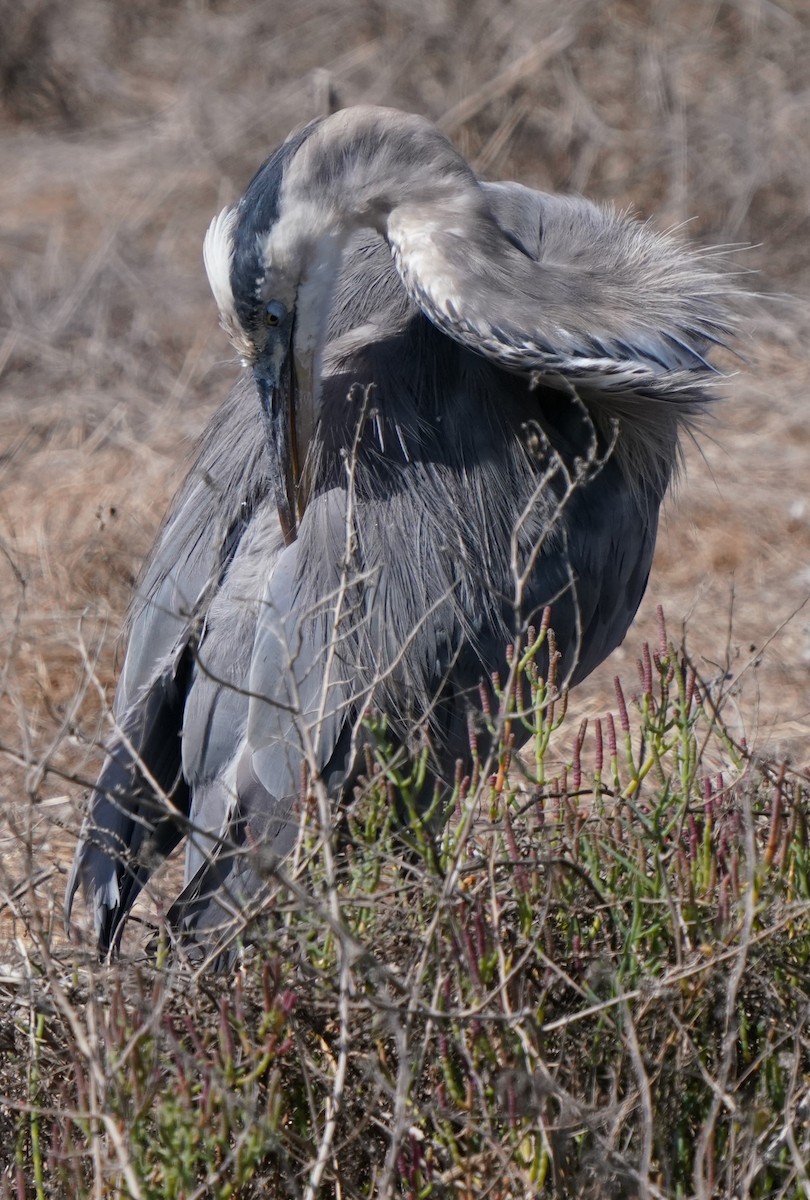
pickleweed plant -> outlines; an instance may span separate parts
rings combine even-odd
[[[0,1062],[0,1196],[270,1197],[495,1197],[786,1197],[806,1197],[810,1154],[810,805],[807,778],[787,763],[755,759],[723,720],[728,683],[704,680],[683,647],[670,640],[661,613],[657,645],[640,647],[637,678],[615,680],[613,709],[588,722],[573,719],[549,616],[509,651],[507,674],[482,688],[480,722],[470,724],[470,761],[433,787],[426,744],[407,754],[372,713],[365,729],[363,770],[352,795],[323,828],[315,780],[302,781],[302,830],[294,856],[267,868],[267,895],[243,931],[241,954],[232,972],[214,976],[190,965],[164,936],[157,959],[98,966],[56,947],[39,930],[19,1003],[8,1010],[1,1036],[12,1049]]]

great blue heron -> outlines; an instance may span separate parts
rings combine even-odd
[[[426,119],[382,108],[356,107],[300,127],[259,169],[241,200],[215,218],[205,239],[205,263],[221,319],[247,370],[211,424],[148,561],[130,619],[128,648],[113,707],[117,730],[91,801],[67,893],[68,915],[79,882],[91,903],[100,949],[116,944],[123,920],[153,868],[188,833],[186,886],[171,916],[204,943],[227,911],[259,886],[249,846],[284,856],[295,840],[304,760],[336,801],[354,784],[362,761],[363,717],[372,709],[384,713],[393,738],[426,737],[436,779],[470,756],[468,718],[492,672],[506,670],[506,649],[550,605],[566,681],[581,681],[621,642],[644,593],[654,547],[659,508],[677,461],[680,437],[708,401],[706,351],[726,338],[722,279],[651,227],[579,198],[546,195],[514,183],[483,184],[445,137]]]

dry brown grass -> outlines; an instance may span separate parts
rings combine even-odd
[[[756,357],[731,384],[669,509],[641,625],[648,632],[655,604],[663,601],[672,622],[689,615],[693,652],[740,668],[810,593],[810,508],[804,494],[810,417],[805,399],[808,369],[799,350],[808,325],[804,295],[810,275],[810,125],[807,121],[810,22],[804,3],[589,2],[453,3],[420,7],[391,2],[280,7],[239,3],[173,6],[145,0],[119,8],[89,0],[62,7],[32,0],[3,6],[4,45],[0,58],[0,177],[4,180],[0,315],[2,470],[0,599],[6,660],[1,739],[35,762],[82,680],[79,628],[92,654],[104,638],[98,668],[103,686],[111,684],[114,638],[136,568],[177,480],[194,434],[233,376],[200,265],[200,237],[217,204],[236,195],[257,162],[295,124],[329,103],[378,102],[419,109],[442,122],[464,151],[488,176],[515,176],[545,188],[572,188],[652,213],[665,225],[690,220],[689,235],[706,244],[741,242],[752,246],[737,258],[761,291],[794,295],[765,305],[742,349]],[[802,616],[788,624],[754,670],[743,713],[751,735],[802,756],[810,700],[804,680],[810,649]],[[600,705],[616,664],[608,664],[582,694],[582,704]],[[84,727],[94,733],[90,703]]]
[[[760,750],[807,764],[810,713],[808,609],[800,610],[810,593],[810,502],[807,487],[810,415],[806,342],[810,275],[810,12],[804,0],[570,0],[454,0],[417,4],[396,0],[256,4],[223,0],[176,5],[147,0],[116,6],[92,0],[0,2],[0,172],[3,216],[0,250],[0,734],[5,824],[0,833],[5,891],[25,881],[34,864],[44,875],[37,894],[48,922],[69,855],[82,787],[58,774],[93,776],[104,707],[114,676],[115,638],[138,565],[183,468],[192,439],[235,375],[201,269],[200,240],[212,213],[238,193],[257,164],[291,127],[333,103],[373,102],[420,110],[441,123],[487,177],[514,177],[547,189],[573,189],[651,214],[664,226],[688,222],[687,234],[699,244],[746,244],[736,259],[767,299],[749,320],[739,369],[698,447],[689,449],[686,479],[668,506],[650,587],[629,646],[652,634],[655,604],[664,603],[672,627],[687,619],[690,650],[706,676],[723,672],[739,677],[738,726]],[[636,651],[622,648],[579,692],[576,703],[585,713],[611,706],[611,677]],[[63,795],[65,804],[42,808],[42,798]]]

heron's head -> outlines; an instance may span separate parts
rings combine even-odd
[[[244,366],[252,371],[265,417],[274,473],[282,483],[278,489],[279,510],[286,537],[291,541],[303,504],[302,471],[317,416],[321,352],[333,281],[340,258],[339,241],[324,222],[323,217],[285,195],[285,171],[316,122],[292,135],[259,170],[240,201],[214,218],[204,242],[205,265],[223,325]]]
[[[296,511],[302,507],[301,473],[318,416],[322,353],[334,286],[338,278],[343,248],[354,230],[367,227],[385,235],[394,211],[412,232],[416,215],[427,213],[425,242],[438,219],[457,223],[456,207],[482,202],[471,170],[442,134],[423,118],[372,106],[361,106],[314,121],[294,132],[257,172],[240,201],[214,219],[205,238],[204,260],[224,326],[244,364],[252,370],[267,419],[276,472],[285,481],[289,522],[294,535]]]

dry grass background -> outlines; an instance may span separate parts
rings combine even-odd
[[[589,194],[678,226],[697,246],[733,245],[742,283],[761,296],[746,308],[741,354],[697,446],[688,448],[685,479],[666,506],[649,592],[625,645],[576,693],[578,715],[614,708],[613,674],[632,679],[637,648],[655,632],[655,606],[664,604],[672,634],[685,623],[687,644],[703,678],[725,679],[732,695],[723,715],[763,756],[791,758],[800,777],[810,769],[810,535],[810,368],[804,348],[810,326],[810,6],[807,0],[318,0],[248,4],[245,0],[63,0],[0,0],[0,1012],[0,1091],[72,1109],[70,1040],[48,1007],[75,966],[35,987],[53,967],[62,893],[85,782],[94,778],[115,674],[116,638],[137,571],[198,433],[236,374],[204,277],[200,243],[211,214],[238,195],[260,160],[297,124],[334,106],[371,101],[421,111],[440,123],[484,176]],[[786,911],[806,926],[806,902],[773,892],[761,954],[745,941],[734,961],[746,1016],[762,990],[761,1025],[795,1035],[795,1077],[784,1097],[784,1125],[800,1135],[806,1111],[806,989],[793,979],[803,942],[781,934]],[[657,958],[641,957],[642,996],[634,1013],[648,1059],[678,1013],[701,1012],[702,960],[715,917],[709,886],[704,933],[695,933],[697,1010],[685,977],[648,1010],[645,973]],[[0,1196],[46,1193],[22,1164],[35,1162],[36,1113],[0,1102]],[[734,1090],[731,1062],[711,1065],[718,1017],[710,1007],[692,1029],[717,1097]],[[96,978],[78,1032],[119,1011]],[[670,1100],[656,1072],[662,1128],[695,1080],[685,1067]],[[327,989],[313,1010],[318,1039],[328,1037],[334,997]],[[709,977],[733,1014],[723,952]],[[782,1121],[781,1099],[769,1117],[752,1106],[751,1146],[763,1142],[756,1120]],[[803,854],[791,815],[779,861]],[[779,777],[767,850],[749,864],[771,860],[779,822]],[[143,1029],[169,1002],[144,1000]],[[699,1196],[727,1196],[706,1181],[696,1170]],[[583,1191],[576,1196],[636,1196],[635,1190]],[[777,1085],[785,1049],[770,1041]],[[739,1091],[744,1131],[753,1092]],[[160,1066],[157,1087],[171,1091],[173,1076]],[[561,1080],[578,1055],[560,1051]],[[309,1006],[302,1002],[298,1030],[308,1034]],[[81,1176],[86,1158],[62,1146]],[[727,797],[732,815],[746,784]]]
[[[89,778],[97,768],[103,704],[114,679],[115,637],[139,563],[184,468],[193,439],[235,375],[201,268],[201,238],[213,212],[237,196],[258,163],[292,127],[333,105],[372,102],[418,110],[439,121],[484,176],[585,193],[654,215],[661,226],[686,223],[685,234],[700,245],[735,244],[744,284],[764,294],[744,329],[743,354],[698,448],[689,448],[686,478],[667,508],[647,600],[625,646],[579,691],[577,706],[592,713],[611,705],[613,673],[628,669],[662,602],[672,629],[687,620],[687,643],[706,676],[726,672],[737,691],[740,728],[763,750],[810,762],[810,608],[799,611],[810,593],[808,294],[810,270],[810,4],[796,0],[362,0],[247,3],[243,0],[16,2],[0,2],[0,618],[0,789],[5,817],[0,839],[7,885],[20,883],[32,869],[19,852],[28,840],[46,911],[69,858],[81,787],[58,773]]]

